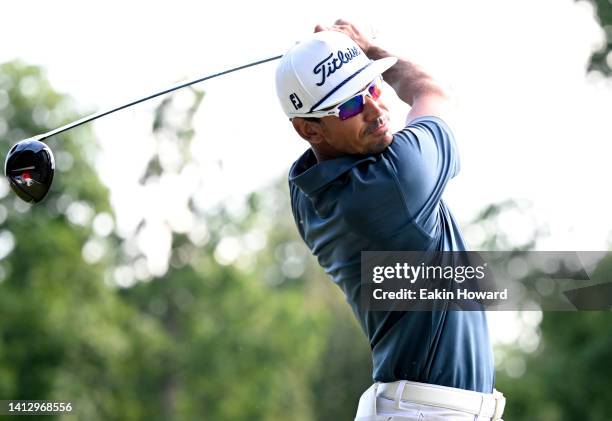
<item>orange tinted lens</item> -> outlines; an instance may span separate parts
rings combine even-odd
[[[373,99],[377,99],[380,97],[382,89],[381,83],[377,80],[369,87],[369,92]]]

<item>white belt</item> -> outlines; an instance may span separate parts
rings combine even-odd
[[[505,399],[503,394],[494,389],[494,392],[490,394],[477,392],[461,389],[429,384],[407,381],[399,381],[390,383],[378,383],[377,395],[395,401],[400,405],[402,401],[438,407],[465,412],[486,418],[490,418],[494,421],[501,420],[505,404]]]

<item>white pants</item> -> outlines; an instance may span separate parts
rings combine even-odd
[[[454,410],[406,402],[402,402],[402,408],[398,410],[395,406],[395,401],[380,396],[377,400],[378,411],[377,412],[377,417],[382,416],[384,421],[446,421],[450,420],[461,421],[488,421],[491,419]]]
[[[489,421],[492,419],[483,417],[465,412],[428,405],[419,404],[402,400],[400,401],[381,396],[376,390],[376,383],[363,393],[360,400],[355,421],[447,421],[451,420],[456,421]],[[375,405],[372,399],[376,399]]]

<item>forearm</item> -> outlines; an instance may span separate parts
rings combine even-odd
[[[422,95],[429,94],[436,94],[446,98],[446,92],[436,83],[432,77],[428,74],[419,66],[405,59],[398,57],[397,63],[383,73],[383,78],[396,92],[399,98],[411,106],[414,104],[416,98]],[[383,49],[375,45],[371,45],[365,53],[372,60],[388,57],[393,55]]]

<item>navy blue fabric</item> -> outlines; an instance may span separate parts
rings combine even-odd
[[[488,393],[492,392],[494,380],[494,366],[485,313],[476,311],[388,312],[364,310],[360,301],[360,275],[361,251],[396,250],[459,251],[466,249],[459,227],[441,197],[448,181],[459,172],[459,160],[452,132],[442,120],[436,117],[420,117],[394,135],[392,144],[382,153],[370,155],[350,155],[318,163],[310,148],[292,165],[289,176],[292,209],[299,233],[322,267],[343,291],[370,343],[372,350],[374,380],[384,382],[408,380],[454,387]]]

